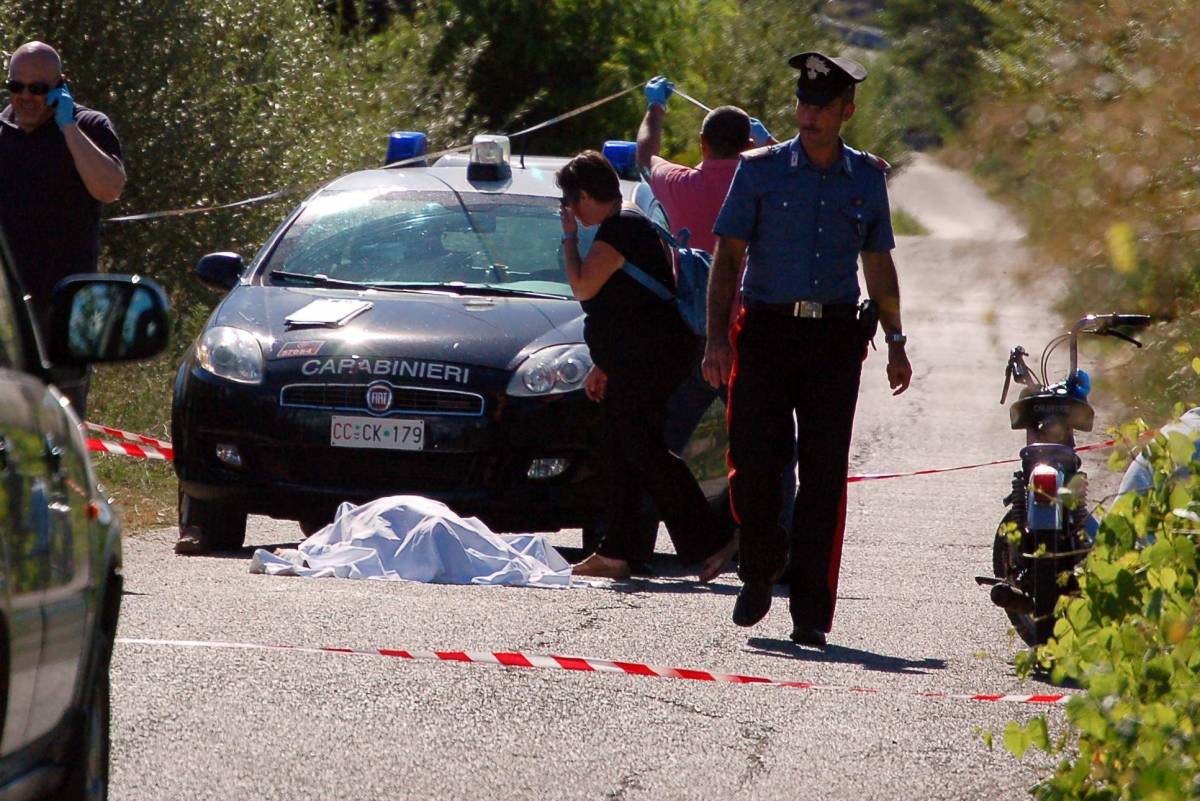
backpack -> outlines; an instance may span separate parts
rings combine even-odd
[[[675,293],[649,274],[627,261],[622,266],[624,271],[662,300],[674,302],[688,328],[697,336],[702,338],[706,337],[707,286],[712,264],[712,256],[706,251],[686,246],[690,233],[685,227],[676,238],[666,229],[655,223],[657,231],[669,256],[676,279],[677,288]]]

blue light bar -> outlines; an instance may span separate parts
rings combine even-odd
[[[391,164],[395,162],[423,155],[427,152],[427,143],[426,136],[423,132],[401,131],[394,131],[389,134],[385,164]],[[426,162],[422,160],[405,166],[426,166]]]
[[[636,180],[638,176],[636,158],[637,147],[635,141],[609,140],[604,143],[602,150],[603,154],[621,177]]]

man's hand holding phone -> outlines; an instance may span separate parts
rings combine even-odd
[[[75,103],[68,84],[64,82],[47,94],[46,99],[47,105],[53,108],[56,123],[60,129],[65,129],[68,125],[75,124]]]

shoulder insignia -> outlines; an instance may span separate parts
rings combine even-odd
[[[741,158],[748,161],[757,160],[768,157],[774,154],[775,150],[775,146],[764,146],[745,151],[741,153]]]
[[[864,157],[867,162],[882,172],[886,173],[891,170],[891,165],[884,159],[876,155],[866,151],[862,151]]]

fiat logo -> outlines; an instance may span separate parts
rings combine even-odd
[[[366,394],[366,404],[369,411],[376,413],[382,413],[386,412],[390,409],[393,398],[393,393],[391,387],[385,383],[376,383],[368,386]]]

